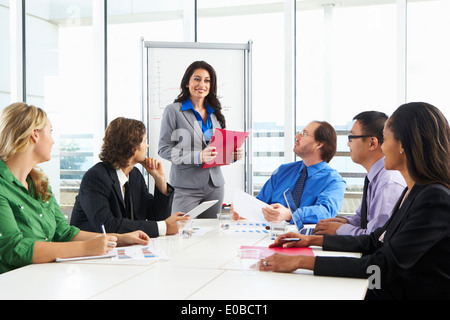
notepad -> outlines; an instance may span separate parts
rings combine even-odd
[[[112,258],[116,256],[117,256],[117,252],[113,251],[103,255],[91,256],[86,256],[67,258],[56,258],[55,262],[77,261],[83,260],[98,259]]]
[[[104,255],[92,256],[87,256],[68,258],[58,258],[54,261],[58,262],[75,261],[97,259],[102,259],[109,258],[115,261],[140,260],[155,259],[165,257],[163,250],[154,242],[147,245],[134,245],[114,248],[112,251]]]
[[[241,147],[247,137],[248,137],[249,133],[247,132],[234,131],[221,129],[216,128],[213,136],[209,145],[209,146],[216,147],[217,156],[213,159],[203,164],[202,168],[207,168],[225,165],[230,164],[234,160],[233,153],[236,149]]]

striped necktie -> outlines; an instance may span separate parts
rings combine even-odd
[[[302,170],[299,178],[294,188],[292,195],[294,202],[298,209],[300,206],[301,198],[303,191],[304,186],[306,178],[307,178],[307,167],[305,166]]]

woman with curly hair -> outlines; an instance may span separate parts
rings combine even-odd
[[[176,221],[188,219],[180,213],[171,216],[171,207],[173,195],[173,189],[166,181],[164,169],[160,161],[153,158],[146,158],[146,152],[148,145],[145,125],[141,121],[119,117],[111,122],[106,130],[102,149],[99,156],[102,161],[98,163],[88,170],[83,177],[71,217],[71,224],[76,226],[83,230],[99,232],[102,224],[109,232],[122,233],[141,229],[151,237],[178,233]],[[155,180],[155,188],[154,195],[150,194],[140,170],[134,166],[139,162]]]

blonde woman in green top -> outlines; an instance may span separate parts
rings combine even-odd
[[[140,231],[123,234],[103,234],[81,231],[77,228],[68,224],[57,203],[51,191],[47,178],[35,165],[50,160],[52,147],[54,143],[51,133],[51,123],[42,109],[22,103],[14,103],[3,110],[0,117],[0,273],[33,263],[44,263],[53,261],[57,258],[65,258],[105,254],[112,250],[116,245],[147,244],[150,238],[144,232]]]

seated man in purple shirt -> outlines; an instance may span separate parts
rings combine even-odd
[[[361,113],[354,117],[355,122],[350,132],[348,143],[352,160],[365,168],[368,173],[367,176],[369,183],[366,196],[366,217],[361,215],[362,205],[357,209],[355,214],[347,218],[332,218],[320,220],[317,224],[314,230],[315,234],[360,235],[365,234],[369,234],[377,228],[383,226],[389,218],[395,205],[401,194],[406,187],[406,183],[401,175],[399,171],[387,170],[384,167],[384,155],[381,149],[381,145],[383,142],[383,133],[384,124],[388,117],[384,113],[373,111],[368,111]]]

